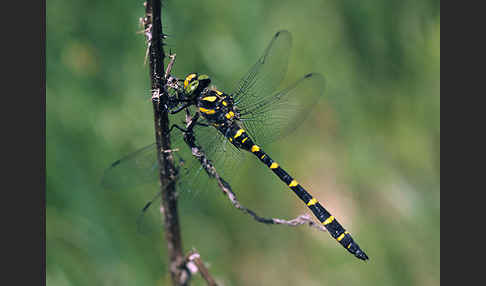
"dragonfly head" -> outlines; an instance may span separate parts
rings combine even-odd
[[[191,73],[185,78],[184,83],[184,90],[187,95],[196,95],[198,94],[207,87],[208,87],[211,82],[211,80],[208,75],[203,74],[199,75],[196,73]]]

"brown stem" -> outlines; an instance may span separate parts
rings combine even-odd
[[[149,60],[154,120],[155,135],[159,168],[159,176],[162,196],[161,205],[161,211],[164,222],[164,231],[167,241],[169,261],[169,269],[171,276],[173,285],[187,285],[189,277],[184,267],[185,263],[182,248],[182,242],[179,223],[175,185],[176,173],[172,152],[163,152],[170,149],[169,122],[168,113],[165,107],[167,100],[167,91],[165,90],[166,78],[164,75],[164,64],[165,54],[163,48],[163,35],[161,21],[161,0],[149,0],[145,3],[146,9],[146,16],[143,20],[145,34],[149,51]]]

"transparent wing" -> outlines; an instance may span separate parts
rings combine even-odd
[[[101,183],[103,187],[113,190],[135,186],[156,181],[158,174],[158,169],[156,153],[156,145],[153,143],[138,150],[116,161],[108,168],[104,172]]]
[[[151,189],[153,193],[142,194],[147,200],[145,205],[140,205],[140,212],[136,222],[139,233],[144,234],[152,233],[156,229],[157,224],[148,218],[153,216],[154,210],[150,206],[157,203],[160,199],[160,189],[155,187],[155,183],[159,181],[156,143],[153,143],[138,150],[116,161],[109,167],[105,170],[101,181],[102,187],[111,191],[119,191],[145,184],[152,184]],[[179,130],[175,129],[171,135],[171,147],[174,153],[178,175],[177,185],[176,189],[180,198],[189,199],[202,190],[208,188],[208,176],[202,169],[198,161],[191,155],[191,151],[185,143],[183,139],[183,134]],[[152,216],[146,214],[152,212]],[[205,129],[215,129],[208,127]]]
[[[194,134],[196,139],[196,143],[200,146],[202,150],[215,167],[219,175],[226,179],[230,179],[234,174],[238,164],[243,158],[243,151],[238,149],[220,132],[215,128],[210,126],[208,127],[199,126],[194,129]]]
[[[156,144],[153,143],[137,150],[111,164],[104,172],[101,183],[104,188],[117,191],[115,190],[125,189],[145,184],[157,182],[158,180],[158,168]],[[180,170],[185,161],[182,159],[188,157],[183,155],[187,148],[183,144],[182,136],[173,136],[172,138],[171,150],[174,154],[177,166]]]
[[[305,119],[324,92],[325,84],[325,78],[320,74],[311,72],[287,88],[270,96],[262,97],[254,100],[243,109],[240,110],[241,120],[251,137],[259,144],[265,144],[285,136],[298,126]]]
[[[107,189],[116,190],[129,188],[158,181],[158,168],[156,144],[153,143],[138,150],[114,162],[104,172],[101,182],[102,186]],[[182,192],[193,191],[197,189],[206,187],[203,181],[207,176],[198,161],[193,155],[189,147],[184,141],[182,132],[176,128],[171,133],[171,147],[174,154],[178,170],[178,187]],[[194,128],[194,134],[196,138],[196,144],[200,146],[205,154],[217,168],[222,170],[231,161],[238,157],[239,150],[235,147],[215,128],[211,126],[204,126],[196,125]],[[208,124],[203,119],[198,122]]]
[[[116,191],[150,183],[154,183],[158,181],[158,164],[157,159],[156,144],[153,143],[138,150],[112,163],[104,172],[101,183],[104,188]],[[171,134],[171,147],[175,157],[178,171],[178,193],[182,195],[193,194],[209,187],[207,175],[196,158],[192,154],[190,149],[183,139],[183,134],[180,130],[174,129]],[[219,172],[223,173],[223,170],[232,169],[231,165],[238,161],[239,151],[216,129],[211,126],[196,126],[194,130],[197,143],[202,149],[206,155],[216,167]],[[201,123],[207,123],[202,120]]]
[[[232,93],[236,105],[240,108],[245,109],[247,105],[263,97],[271,95],[282,81],[287,71],[288,64],[288,60],[292,43],[291,34],[287,31],[280,31],[275,34],[267,48],[265,49],[264,53],[250,70],[245,77],[241,79],[236,90]]]
[[[238,157],[241,152],[234,147],[218,130],[211,126],[195,126],[194,130],[196,143],[215,167],[219,175],[225,179],[229,179],[236,174],[233,167],[239,162]],[[177,186],[178,197],[185,201],[194,199],[202,192],[207,192],[210,194],[216,194],[218,189],[216,180],[210,178],[203,168],[200,162],[191,154],[187,145],[184,143],[185,147],[179,154],[185,158],[184,162],[180,165]],[[158,224],[153,221],[154,214],[158,209],[149,207],[157,204],[161,197],[159,191],[143,207],[137,219],[137,229],[140,234],[149,234],[154,232],[157,228]],[[205,123],[203,120],[199,123]]]

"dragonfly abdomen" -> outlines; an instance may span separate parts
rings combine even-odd
[[[226,135],[231,142],[237,147],[249,151],[259,158],[259,160],[272,170],[307,206],[313,213],[316,217],[326,228],[332,237],[338,241],[343,247],[358,258],[366,261],[369,257],[364,253],[352,237],[330,213],[309,193],[291,176],[276,162],[257,145],[252,140],[244,130],[234,124],[228,130]]]

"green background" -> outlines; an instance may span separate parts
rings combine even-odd
[[[227,90],[244,74],[260,55],[276,31],[284,28],[292,32],[293,46],[287,76],[282,86],[288,85],[304,74],[313,71],[322,73],[327,81],[325,96],[302,125],[284,140],[264,146],[268,152],[335,215],[371,258],[367,263],[357,260],[326,234],[307,227],[271,226],[260,224],[235,209],[219,191],[207,190],[181,195],[179,202],[184,250],[197,249],[220,285],[440,285],[440,1],[317,1],[235,1],[172,1],[163,4],[163,29],[169,36],[166,48],[178,53],[174,74],[180,77],[193,71],[207,73]],[[155,206],[150,219],[156,230],[146,236],[137,232],[135,220],[144,204],[158,190],[155,184],[126,190],[106,191],[99,184],[104,169],[120,157],[154,141],[153,121],[148,66],[144,65],[145,47],[144,37],[140,34],[139,18],[144,16],[143,1],[69,1],[51,0],[47,2],[46,73],[46,188],[46,257],[47,285],[169,285],[166,244]],[[288,219],[309,211],[275,176],[254,162],[239,168],[237,178],[231,183],[242,204],[263,215]],[[206,285],[199,275],[193,279],[193,285]]]

